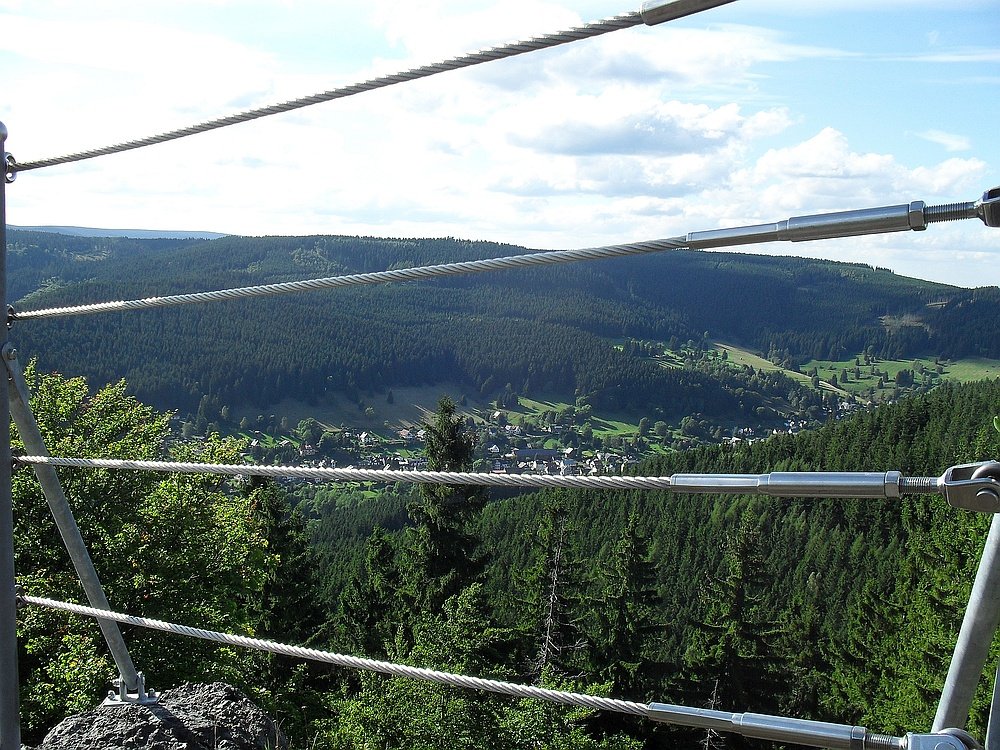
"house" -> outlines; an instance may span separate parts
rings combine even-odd
[[[515,461],[543,461],[556,458],[562,456],[562,449],[532,448],[515,448],[513,452]]]
[[[575,459],[569,458],[564,458],[558,462],[561,475],[574,475],[578,473],[577,466],[578,468],[578,463]]]

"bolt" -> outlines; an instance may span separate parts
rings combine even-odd
[[[988,505],[992,507],[992,510],[986,512],[995,512],[1000,509],[1000,495],[998,495],[996,491],[990,488],[982,488],[977,493],[976,498],[981,504],[980,508]]]

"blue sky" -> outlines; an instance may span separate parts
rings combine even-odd
[[[671,236],[705,229],[779,220],[795,215],[925,200],[929,204],[972,200],[1000,182],[1000,19],[995,0],[950,2],[738,0],[705,13],[652,28],[637,27],[552,50],[451,73],[135,152],[23,174],[7,191],[10,223],[202,230],[260,235],[325,233],[415,237],[453,236],[549,248],[581,247]],[[422,2],[299,0],[89,0],[0,0],[0,70],[4,70],[0,116],[11,132],[7,147],[21,162],[96,147],[319,91],[480,48],[640,9],[638,3],[441,0]],[[1000,284],[1000,230],[968,221],[930,226],[927,232],[753,247],[754,252],[822,257],[889,267],[902,274],[968,286]]]

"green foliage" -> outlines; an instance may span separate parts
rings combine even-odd
[[[701,696],[696,705],[711,704],[726,710],[776,713],[785,670],[779,646],[780,629],[765,595],[772,579],[765,566],[760,535],[752,515],[744,514],[727,538],[721,568],[717,575],[709,577],[702,591],[704,617],[697,622],[684,657],[690,682],[689,695]]]
[[[418,499],[407,508],[413,525],[408,531],[406,548],[410,572],[409,593],[423,611],[438,612],[446,599],[459,592],[477,577],[481,567],[478,554],[479,539],[468,530],[469,523],[485,505],[488,495],[486,488],[471,485],[420,484]],[[456,412],[456,405],[445,396],[440,401],[433,422],[424,424],[429,471],[468,472],[472,469],[473,442],[466,432],[465,422]]]
[[[405,604],[401,595],[402,581],[396,558],[396,552],[391,541],[382,529],[377,527],[368,541],[365,553],[364,565],[349,582],[340,597],[338,618],[342,629],[344,641],[352,651],[361,653],[374,658],[386,657],[400,624],[400,617]]]
[[[660,612],[661,604],[656,585],[656,569],[649,556],[648,540],[640,534],[637,515],[633,512],[628,515],[625,527],[612,551],[608,562],[599,572],[600,587],[592,605],[594,620],[594,667],[599,676],[606,680],[616,694],[653,698],[652,690],[656,681],[651,678],[658,666],[655,655],[664,618]]]
[[[422,750],[489,747],[504,750],[547,748],[553,750],[638,750],[640,744],[624,736],[594,738],[584,727],[595,712],[530,700],[510,700],[483,693],[446,687],[430,682],[361,674],[359,691],[331,706],[337,718],[328,723],[324,741],[337,750],[377,748],[418,748]],[[425,665],[456,673],[511,680],[512,670],[499,666],[508,658],[513,632],[490,625],[490,611],[479,584],[473,584],[446,602],[442,614],[422,618],[417,626],[413,646],[405,654],[395,650],[390,657],[417,665]],[[553,681],[547,675],[541,684],[552,689],[579,690],[581,686],[570,681]]]
[[[100,470],[64,471],[61,482],[113,608],[221,631],[251,634],[268,619],[268,609],[277,604],[264,595],[267,583],[281,568],[280,555],[290,548],[274,535],[274,512],[268,520],[259,513],[260,491],[243,493],[217,478],[195,475],[124,474]],[[18,619],[24,736],[34,737],[64,715],[91,705],[106,689],[115,672],[94,621],[30,607]],[[83,380],[39,373],[30,366],[25,375],[32,388],[32,407],[49,450],[56,455],[142,459],[161,458],[169,419],[126,395],[123,382],[91,394]],[[16,543],[15,562],[21,583],[29,593],[72,601],[83,595],[32,471],[19,470],[13,480]],[[244,685],[259,666],[257,658],[200,641],[143,630],[126,635],[131,656],[153,688],[189,680],[225,680]],[[170,451],[173,459],[230,463],[238,461],[244,444],[214,437],[196,445],[175,444]],[[14,450],[21,448],[18,436],[11,434]]]

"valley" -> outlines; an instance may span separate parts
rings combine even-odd
[[[15,320],[10,335],[25,361],[35,409],[53,452],[204,461],[560,473],[757,473],[773,471],[899,471],[911,476],[936,476],[950,465],[996,455],[1000,343],[995,337],[1000,291],[929,284],[861,265],[716,253],[678,252],[623,262],[422,283],[405,283],[261,300],[44,320]],[[107,586],[122,609],[164,617],[193,606],[201,625],[351,653],[510,678],[533,685],[698,706],[711,704],[900,731],[928,725],[989,519],[955,511],[937,496],[889,502],[592,490],[486,493],[469,486],[292,482],[143,474],[113,483],[104,472],[66,472],[66,481]],[[523,747],[520,737],[543,738],[543,746],[603,750],[704,747],[705,733],[623,724],[598,713],[540,712],[532,705],[383,678],[349,676],[134,635],[134,651],[159,682],[222,675],[258,695],[297,736],[332,750],[353,740],[405,728],[401,746],[417,746],[445,716],[468,730],[471,746]],[[520,252],[517,248],[452,240],[404,241],[341,237],[231,238],[205,241],[72,238],[12,230],[11,278],[15,311],[314,277]],[[37,619],[24,624],[25,662],[30,733],[104,690],[108,667],[88,626]],[[27,584],[73,593],[74,583],[29,472],[17,471],[14,483],[19,567]],[[990,701],[987,685],[976,694],[970,727],[981,732]]]

